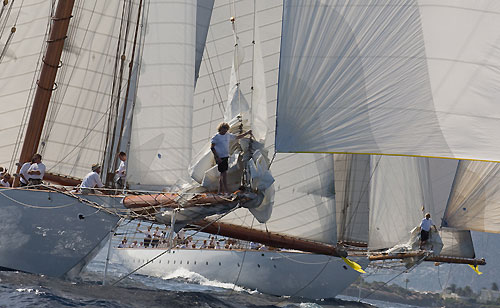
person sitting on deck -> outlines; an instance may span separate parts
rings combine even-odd
[[[126,248],[127,246],[127,240],[125,237],[120,244],[119,243],[118,248]]]
[[[20,187],[27,186],[29,177],[28,171],[31,166],[34,162],[33,158],[32,160],[23,164],[22,165],[19,172],[20,182]],[[20,165],[19,163],[18,165]]]
[[[211,142],[211,150],[213,153],[220,173],[219,182],[219,189],[218,193],[223,194],[228,193],[227,180],[227,176],[229,153],[229,147],[230,141],[243,138],[245,136],[252,133],[251,130],[239,135],[235,135],[228,132],[230,127],[228,123],[224,122],[219,124],[217,129],[218,133],[212,137]]]
[[[420,244],[420,248],[421,250],[426,243],[429,238],[431,226],[432,227],[437,231],[437,227],[433,224],[430,213],[426,213],[425,218],[423,218],[421,223],[420,225],[421,231]]]
[[[101,188],[104,187],[99,175],[101,171],[101,167],[99,164],[95,164],[91,166],[92,172],[88,173],[83,180],[80,186],[81,193],[84,194],[95,193],[95,187]]]
[[[199,248],[204,249],[208,248],[207,241],[208,240],[204,240],[202,246]]]
[[[9,173],[4,173],[3,176],[0,181],[0,186],[3,187],[11,187],[11,182],[10,184],[11,178],[11,177]]]
[[[44,164],[42,162],[42,156],[38,153],[34,155],[32,159],[32,163],[27,172],[28,176],[29,176],[28,181],[28,185],[32,186],[33,185],[38,185],[42,184],[42,182],[45,172],[46,168]]]

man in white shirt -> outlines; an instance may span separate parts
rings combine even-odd
[[[218,193],[228,193],[227,182],[228,159],[229,157],[229,147],[230,141],[243,138],[245,136],[252,133],[251,129],[245,133],[239,135],[235,135],[228,132],[230,127],[228,123],[224,122],[219,124],[217,129],[218,133],[212,137],[211,142],[211,150],[213,153],[220,173],[219,184],[219,189]]]
[[[38,185],[42,184],[42,180],[44,176],[46,168],[44,164],[42,162],[42,156],[38,153],[33,156],[32,163],[27,172],[29,178],[28,179],[28,183],[30,186],[34,185]]]
[[[420,245],[420,250],[424,246],[429,238],[431,226],[432,227],[437,231],[437,230],[436,226],[432,222],[430,213],[426,213],[425,218],[423,218],[421,223],[420,226],[421,230]]]
[[[125,161],[127,160],[127,156],[125,152],[120,152],[118,155],[119,160],[120,158],[120,163],[119,168],[114,172],[116,173],[118,177],[116,181],[117,188],[124,188],[125,183],[126,171]]]
[[[29,162],[27,162],[22,165],[21,168],[19,172],[20,180],[20,187],[27,186],[29,177],[28,171],[31,166],[32,163],[34,162],[33,159]]]
[[[11,178],[9,173],[4,173],[3,176],[0,181],[0,187],[8,187],[12,186],[10,184],[10,180]]]
[[[99,175],[101,171],[101,167],[99,164],[96,164],[92,165],[92,172],[88,173],[83,180],[80,186],[82,194],[86,194],[91,193],[95,193],[95,187],[100,188],[104,187]]]

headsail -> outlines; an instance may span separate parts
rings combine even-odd
[[[410,233],[413,228],[418,227],[423,216],[423,207],[427,207],[432,204],[431,196],[429,188],[428,163],[427,159],[418,158],[398,157],[372,156],[371,169],[372,176],[371,183],[370,200],[369,249],[378,249],[389,248],[399,244],[405,244],[410,238]]]
[[[335,182],[335,198],[337,210],[337,224],[338,240],[345,242],[357,242],[368,243],[369,209],[370,185],[371,174],[370,163],[370,155],[335,154],[334,158]]]
[[[233,39],[228,12],[235,16],[240,44],[245,50],[245,60],[239,67],[240,89],[251,105],[252,110],[262,108],[271,111],[275,110],[281,29],[282,1],[257,1],[257,9],[247,3],[235,3],[236,12],[232,11],[232,6],[226,3],[215,5],[208,37],[204,61],[202,65],[196,91],[193,134],[194,144],[193,148],[197,153],[215,132],[216,125],[222,120],[224,110],[220,102],[225,101],[229,78],[233,60]],[[274,232],[295,237],[319,241],[330,244],[336,243],[336,235],[333,166],[333,156],[318,154],[277,154],[271,166],[271,170],[276,181],[273,213],[267,224],[259,224],[247,210],[237,210],[223,218],[223,222],[241,226],[251,227],[255,229]],[[260,35],[262,59],[252,46],[254,22],[253,17],[255,11],[260,25]],[[261,100],[256,92],[252,93],[252,85],[257,90],[258,84],[262,82],[264,75],[267,97],[263,105],[256,102]],[[274,116],[273,111],[265,122],[269,128],[268,134],[274,134]],[[268,135],[266,146],[270,153],[274,150],[272,138]],[[252,65],[257,65],[256,61],[263,61],[265,70],[254,69]]]
[[[460,161],[451,196],[444,217],[443,226],[453,228],[486,232],[500,233],[500,165],[496,163],[482,162]]]
[[[281,55],[276,147],[279,152],[325,152],[389,154],[500,161],[500,147],[499,143],[500,119],[497,101],[500,91],[496,85],[500,79],[500,41],[496,32],[491,30],[500,27],[500,2],[493,0],[479,2],[430,0],[406,1],[331,1],[285,1]]]
[[[196,0],[178,2],[174,1],[152,2],[145,8],[147,11],[144,46],[143,50],[139,85],[134,110],[130,151],[127,173],[127,181],[131,187],[136,187],[162,189],[166,186],[175,184],[179,179],[188,179],[187,169],[191,158],[191,126],[192,118],[195,60],[196,28]]]

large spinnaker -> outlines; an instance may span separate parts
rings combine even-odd
[[[340,1],[308,1],[285,1],[281,54],[277,119],[276,148],[278,152],[315,152],[388,154],[500,161],[500,146],[498,142],[500,129],[500,114],[496,103],[500,90],[496,85],[500,79],[500,42],[498,33],[492,29],[500,28],[500,3],[494,0],[477,2],[432,0]]]

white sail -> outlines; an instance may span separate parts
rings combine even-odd
[[[27,121],[29,114],[25,114],[25,110],[32,101],[32,97],[36,88],[36,82],[40,60],[40,56],[50,20],[49,15],[51,8],[49,1],[26,0],[9,2],[7,8],[12,7],[9,15],[6,10],[2,17],[2,27],[0,31],[0,51],[4,54],[0,60],[0,120],[2,124],[0,130],[0,165],[12,171],[14,167],[14,163],[18,158],[18,146],[23,141],[18,138],[23,136],[25,128],[23,124]],[[11,31],[15,26],[15,32]]]
[[[430,213],[434,223],[438,228],[441,226],[445,211],[452,189],[459,162],[458,160],[442,159],[429,159],[429,171],[430,185],[433,203],[430,207],[424,210]],[[471,258],[475,257],[474,248],[470,231],[466,230],[459,230],[452,228],[441,227],[439,231],[443,244],[443,248],[439,254],[443,256],[466,257]]]
[[[376,249],[390,248],[398,244],[404,244],[409,240],[411,230],[419,225],[423,216],[423,207],[427,207],[433,202],[429,187],[428,166],[428,159],[420,158],[398,157],[372,156],[371,169],[370,211],[369,230],[369,249]]]
[[[195,69],[195,84],[198,77],[205,46],[209,26],[214,3],[215,0],[197,0],[196,23],[196,46]]]
[[[244,49],[245,59],[239,67],[239,87],[242,93],[249,101],[252,110],[266,109],[273,112],[269,114],[265,122],[269,128],[265,146],[272,154],[274,150],[273,142],[278,71],[281,30],[282,1],[258,1],[256,10],[259,24],[262,58],[258,54],[252,43],[254,36],[254,7],[251,1],[237,2],[233,5],[222,1],[215,3],[204,57],[196,89],[193,128],[193,152],[198,153],[216,132],[216,127],[223,119],[224,107],[229,87],[229,78],[233,61],[234,40],[229,17],[234,16],[240,44]],[[238,210],[224,217],[222,221],[235,224],[323,242],[332,244],[336,242],[335,206],[334,199],[333,157],[329,155],[313,154],[300,155],[290,154],[277,154],[271,166],[271,171],[276,180],[274,185],[275,189],[274,205],[271,217],[266,224],[259,224],[247,210]],[[264,79],[267,98],[262,100],[263,91],[259,94],[252,93],[252,85],[256,91]],[[265,70],[254,68],[261,60],[264,65]]]
[[[154,188],[163,188],[168,185],[174,184],[179,180],[187,180],[189,163],[191,159],[191,147],[194,80],[196,33],[196,9],[197,5],[195,0],[187,1],[166,1],[152,2],[144,7],[147,11],[144,46],[139,83],[134,111],[128,168],[127,173],[127,181],[131,187]]]
[[[391,154],[500,161],[500,146],[498,142],[500,129],[500,114],[497,107],[500,88],[496,85],[500,79],[500,41],[495,30],[500,27],[500,4],[497,0],[474,1],[461,0],[373,1],[307,1],[285,1],[281,55],[276,147],[279,152],[323,152]]]
[[[356,242],[368,242],[370,180],[371,176],[370,161],[370,155],[335,154],[334,157],[335,181],[335,196],[337,211],[337,231],[339,241]]]
[[[89,171],[92,164],[102,162],[107,141],[110,118],[112,102],[124,99],[128,80],[128,67],[134,47],[133,42],[137,21],[139,1],[131,1],[124,7],[122,1],[103,1],[91,0],[76,3],[62,57],[62,66],[58,73],[56,81],[58,88],[53,92],[39,148],[43,156],[48,171],[83,178]],[[126,56],[121,84],[115,66],[121,55]],[[120,98],[113,96],[113,87],[121,87]],[[124,27],[127,22],[129,23],[128,36]]]
[[[460,161],[452,191],[444,217],[443,226],[466,230],[472,230],[486,232],[500,233],[500,165],[496,163],[463,161]]]

